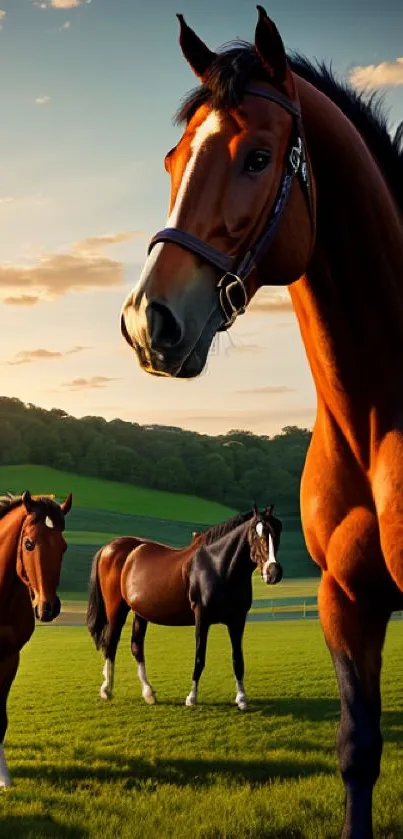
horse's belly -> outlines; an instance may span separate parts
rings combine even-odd
[[[194,615],[190,605],[185,583],[182,576],[182,566],[178,563],[177,567],[167,567],[170,563],[153,562],[143,557],[139,557],[125,565],[122,575],[122,595],[132,610],[145,619],[153,623],[164,625],[194,625]]]

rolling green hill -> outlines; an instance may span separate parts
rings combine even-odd
[[[81,508],[94,509],[167,519],[184,522],[197,522],[210,525],[233,515],[237,511],[218,503],[191,496],[165,492],[100,479],[83,477],[72,473],[59,471],[45,466],[24,465],[0,466],[0,494],[8,491],[20,494],[25,488],[36,494],[46,494],[55,493],[58,498],[66,496],[69,492],[73,492],[73,503]]]
[[[0,494],[10,491],[19,494],[27,487],[33,494],[55,494],[60,501],[71,491],[73,495],[73,508],[67,519],[68,528],[66,536],[69,547],[62,567],[61,591],[85,595],[87,591],[92,558],[100,546],[119,535],[136,535],[180,547],[189,543],[193,530],[203,529],[233,515],[235,511],[220,504],[195,497],[157,491],[135,486],[93,478],[88,478],[42,466],[0,466]],[[284,573],[287,578],[302,578],[318,576],[318,571],[306,552],[298,516],[288,516],[279,509],[278,513],[282,519],[284,527],[281,544],[281,560],[284,566]]]

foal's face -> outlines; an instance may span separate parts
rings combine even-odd
[[[246,93],[236,107],[214,107],[214,97],[208,95],[209,68],[216,58],[182,20],[181,44],[184,55],[206,87],[208,99],[189,111],[185,130],[178,144],[165,156],[165,167],[171,179],[171,194],[166,227],[185,231],[238,261],[256,241],[266,227],[284,177],[292,126],[292,116],[281,105]],[[138,283],[123,305],[121,324],[123,336],[136,353],[142,369],[153,374],[188,378],[198,376],[204,368],[212,341],[216,332],[228,326],[220,302],[218,283],[225,272],[175,242],[154,244]],[[261,284],[286,284],[298,279],[305,268],[312,243],[310,221],[302,191],[298,185],[292,188],[287,207],[272,245],[264,273],[254,268],[245,284],[248,303]],[[296,98],[293,77],[288,67],[281,39],[276,29],[261,9],[256,30],[255,51],[261,61],[259,80],[252,83],[289,99]],[[237,309],[246,301],[239,288],[233,294]]]
[[[254,517],[252,520],[249,532],[249,539],[251,559],[259,567],[263,579],[266,584],[275,584],[281,581],[283,574],[283,568],[277,560],[277,555],[280,545],[280,541],[282,529],[282,524],[280,520],[272,515],[271,508],[267,508],[261,515],[256,508]]]
[[[23,496],[27,514],[22,526],[17,564],[17,569],[20,577],[29,589],[36,617],[43,622],[49,622],[60,614],[60,601],[57,595],[57,589],[60,577],[62,558],[67,546],[63,534],[65,517],[71,508],[72,501],[70,495],[60,507],[56,504],[49,508],[40,500],[34,500],[27,491]]]

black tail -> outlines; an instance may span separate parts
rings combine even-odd
[[[86,625],[95,643],[97,649],[103,649],[105,644],[108,626],[105,604],[99,583],[98,564],[102,549],[100,549],[95,555],[92,563],[90,579],[89,593],[86,617]]]

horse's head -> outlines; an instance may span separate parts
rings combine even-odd
[[[263,579],[266,584],[275,584],[281,581],[283,574],[283,569],[276,557],[279,549],[282,529],[282,524],[280,520],[272,514],[273,509],[273,505],[267,508],[261,514],[255,504],[254,511],[254,515],[249,526],[248,537],[250,548],[251,559],[259,567]]]
[[[184,132],[178,144],[166,155],[165,166],[171,178],[171,196],[167,226],[151,242],[148,257],[138,284],[126,300],[122,312],[121,325],[123,336],[136,352],[142,369],[154,374],[188,378],[199,375],[205,364],[215,332],[227,329],[245,308],[261,284],[282,285],[296,281],[307,268],[314,242],[314,188],[303,135],[297,91],[280,35],[262,8],[258,6],[259,12],[254,45],[238,44],[219,54],[213,53],[186,24],[180,14],[180,43],[184,56],[202,83],[188,98],[179,112],[179,120],[185,123]]]
[[[61,606],[57,593],[57,587],[59,583],[62,559],[67,547],[63,534],[65,523],[65,517],[72,507],[72,495],[68,496],[64,503],[60,505],[47,498],[33,498],[28,490],[22,494],[22,502],[25,507],[26,515],[22,524],[17,557],[17,572],[20,578],[29,589],[36,617],[43,622],[50,622],[59,615]]]

